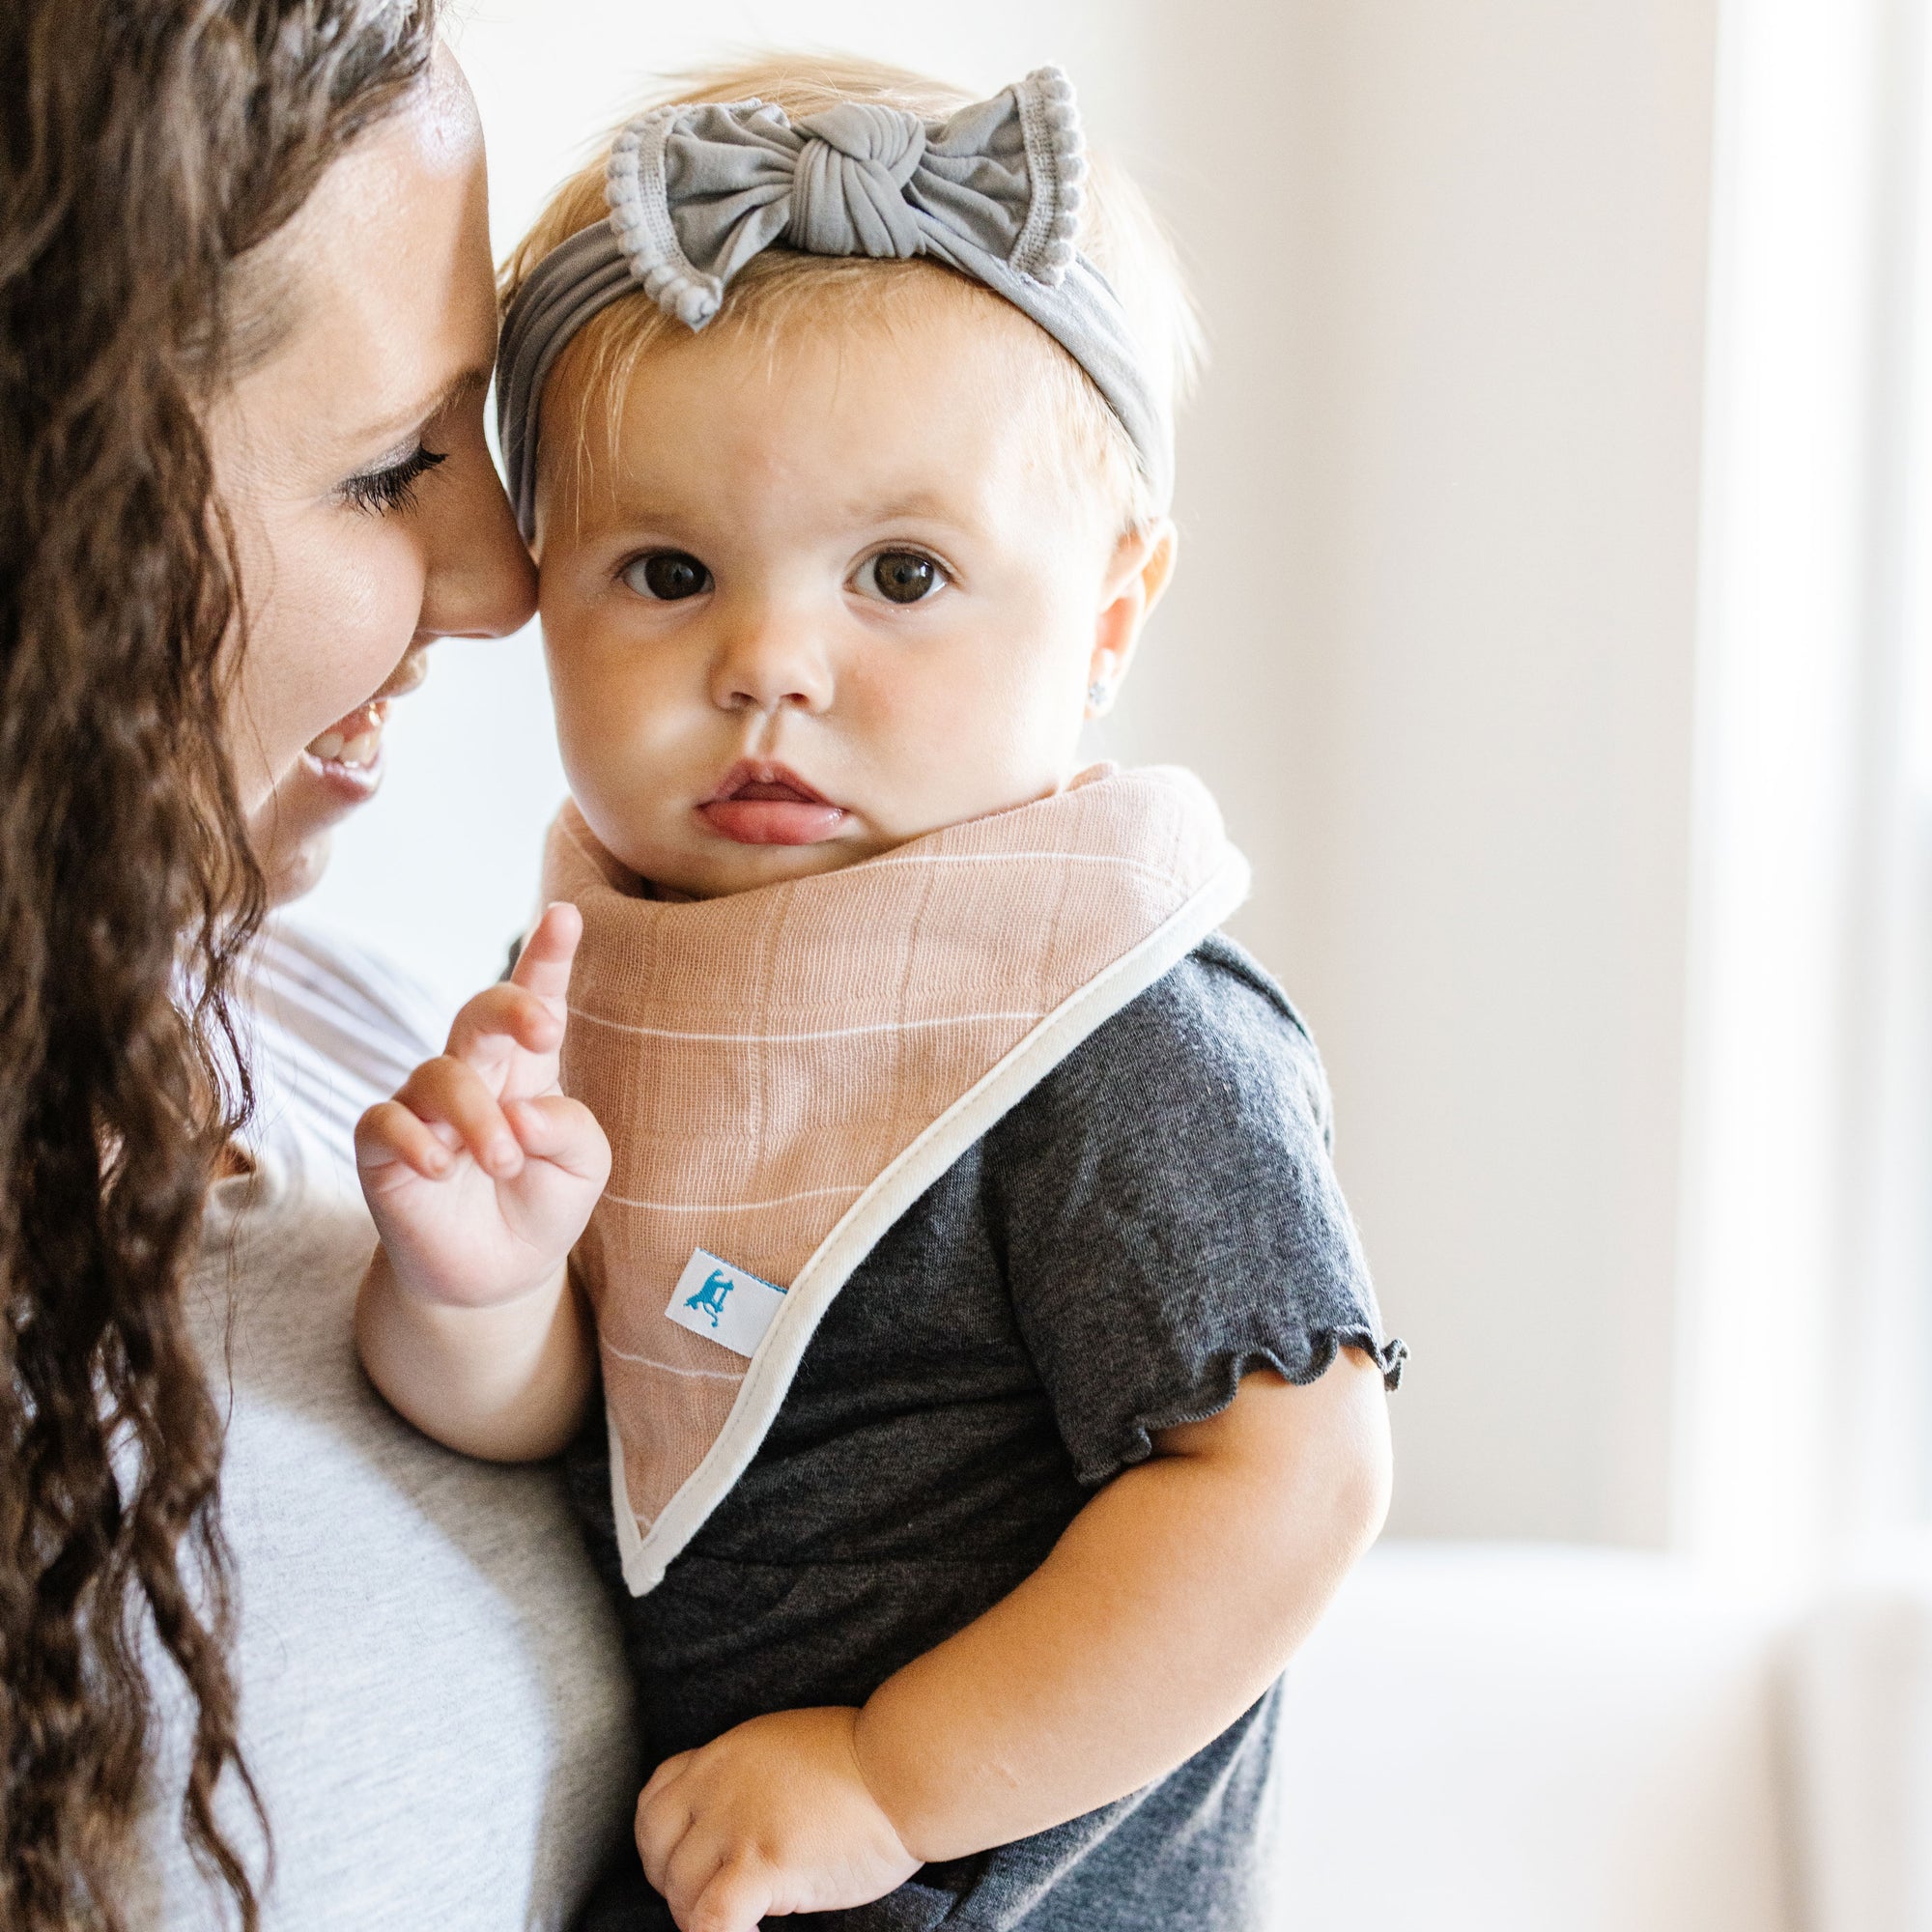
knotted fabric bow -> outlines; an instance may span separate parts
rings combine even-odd
[[[639,287],[669,316],[696,331],[716,316],[732,276],[774,243],[819,255],[906,259],[926,255],[979,281],[1021,309],[1078,361],[1129,434],[1157,508],[1168,503],[1173,476],[1172,428],[1161,386],[1152,380],[1118,296],[1073,244],[1087,164],[1070,83],[1050,67],[937,123],[881,103],[845,101],[793,124],[780,107],[756,101],[658,107],[627,125],[613,144],[607,169],[608,221],[575,235],[545,257],[523,284],[504,321],[498,377],[498,432],[520,526],[533,536],[537,425],[544,383],[564,346],[597,312]]]

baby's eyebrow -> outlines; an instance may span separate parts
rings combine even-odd
[[[824,520],[839,525],[867,527],[915,521],[943,524],[955,530],[978,531],[982,521],[956,498],[938,492],[915,488],[875,497],[832,498],[823,505]],[[597,524],[654,529],[669,537],[690,526],[691,506],[642,488],[634,495],[619,481],[594,504]]]
[[[682,509],[672,500],[659,497],[628,495],[621,488],[600,496],[592,494],[588,499],[602,520],[620,523],[628,526],[669,526],[684,521],[690,514],[689,509]]]
[[[872,522],[891,522],[905,519],[928,519],[959,524],[964,522],[957,502],[936,494],[915,490],[909,494],[897,495],[874,504],[852,504],[848,511],[855,519]]]

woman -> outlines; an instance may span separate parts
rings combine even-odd
[[[232,990],[264,904],[313,881],[332,824],[375,791],[385,705],[419,680],[431,642],[512,631],[531,612],[533,582],[483,442],[482,406],[496,341],[480,140],[462,77],[436,46],[429,0],[20,0],[0,14],[6,148],[0,220],[0,1274],[7,1302],[0,1444],[0,1923],[27,1929],[201,1922],[523,1924],[556,1919],[628,1792],[611,1643],[550,1489],[440,1457],[390,1420],[353,1377],[346,1314],[367,1237],[333,1153],[329,1122],[419,1055],[423,1030],[391,980],[327,948],[280,939],[256,982],[265,1021],[238,1020]],[[269,1049],[272,1107],[238,1141],[249,1087],[224,1043],[252,1030]],[[493,1761],[535,1761],[535,1786],[481,1798]],[[263,1812],[280,1865],[265,1894]]]

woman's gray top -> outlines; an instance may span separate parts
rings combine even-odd
[[[350,1313],[375,1236],[355,1179],[351,1136],[355,1117],[440,1045],[443,1017],[410,985],[354,949],[283,925],[266,939],[255,997],[256,1060],[264,1091],[251,1177],[215,1188],[191,1299],[212,1376],[231,1404],[223,1484],[224,1519],[239,1577],[242,1744],[270,1813],[276,1862],[263,1918],[268,1932],[460,1927],[466,1932],[518,1932],[567,1924],[598,1864],[624,1836],[637,1792],[632,1702],[611,1613],[591,1573],[554,1467],[510,1469],[469,1461],[434,1445],[392,1415],[363,1379],[353,1349]],[[149,1856],[130,1876],[129,1923],[143,1931],[225,1924],[181,1847],[178,1819],[181,1725],[170,1725],[148,1834]]]
[[[650,1764],[704,1743],[744,1719],[783,1707],[861,1703],[884,1678],[979,1615],[1036,1569],[1096,1487],[1150,1454],[1154,1432],[1224,1408],[1246,1370],[1265,1365],[1299,1382],[1319,1376],[1344,1343],[1374,1352],[1393,1384],[1403,1350],[1384,1340],[1356,1237],[1330,1165],[1328,1091],[1314,1047],[1275,983],[1231,943],[1214,938],[1093,1034],[933,1186],[884,1237],[827,1311],[758,1457],[652,1593],[630,1599],[619,1580],[601,1426],[572,1455],[572,1482],[624,1618]],[[850,1932],[905,1932],[943,1925],[985,1932],[1230,1932],[1268,1923],[1268,1807],[1276,1696],[1272,1691],[1202,1753],[1145,1790],[1037,1837],[922,1873],[873,1907],[782,1922]],[[584,1932],[670,1932],[672,1921],[627,1848],[605,1876]]]

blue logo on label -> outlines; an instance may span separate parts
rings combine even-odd
[[[695,1249],[679,1274],[664,1312],[667,1319],[691,1332],[749,1359],[754,1354],[784,1300],[785,1291],[701,1248]]]
[[[684,1300],[685,1307],[707,1315],[712,1328],[718,1328],[725,1298],[737,1284],[727,1273],[714,1269],[697,1292]]]

